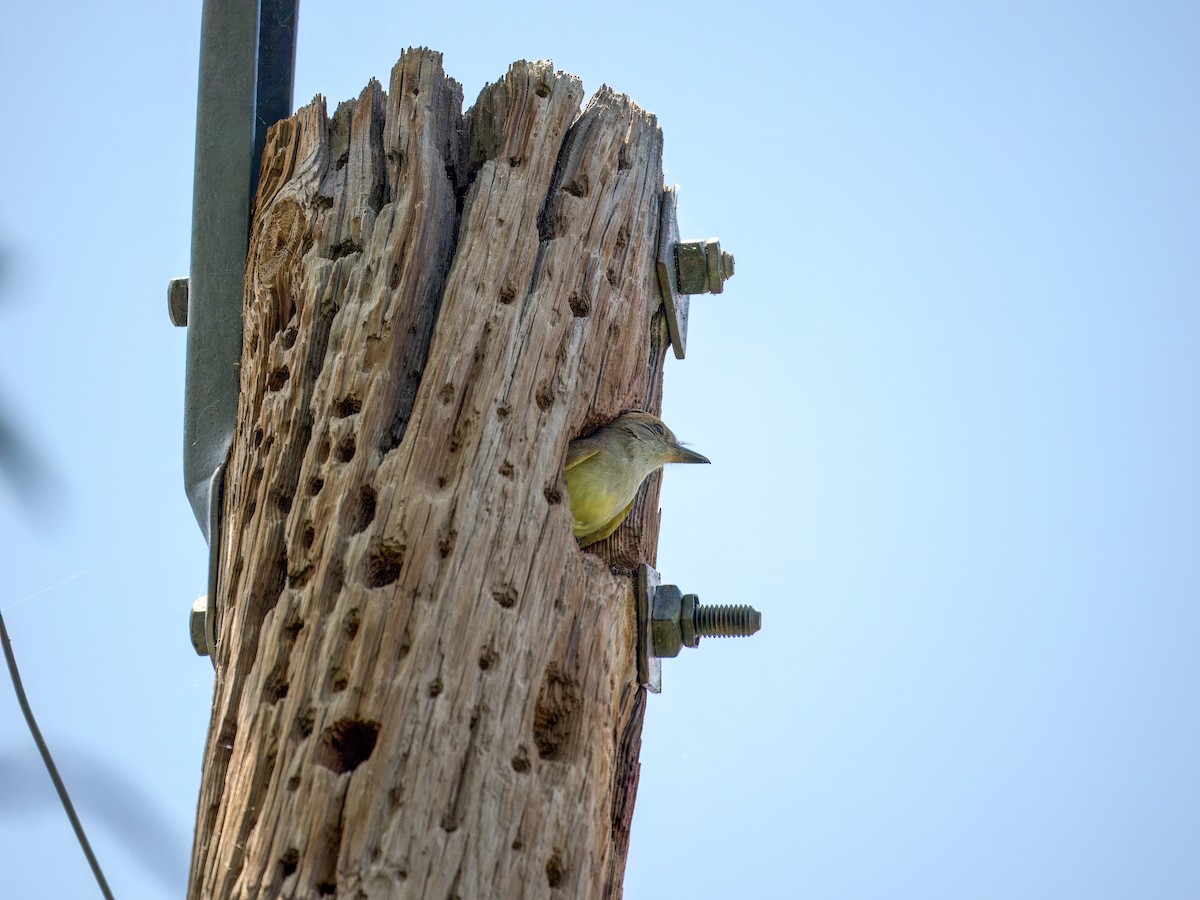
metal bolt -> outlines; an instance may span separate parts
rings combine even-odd
[[[723,637],[750,636],[761,629],[761,612],[749,606],[702,606],[695,594],[682,595],[676,585],[661,585],[654,590],[651,613],[651,637],[653,657],[672,658],[678,655],[682,647],[697,647],[701,636]]]
[[[734,258],[732,254],[721,250],[719,239],[711,238],[706,241],[684,241],[676,244],[676,262],[678,289],[680,294],[722,293],[724,281],[734,274]]]
[[[208,610],[207,595],[202,595],[194,601],[191,609],[190,620],[190,638],[196,653],[201,656],[208,656],[209,652],[206,628],[207,608]]]
[[[695,627],[697,634],[697,644],[699,636],[724,637],[750,636],[761,630],[761,612],[748,605],[702,606],[697,601],[695,608]]]
[[[172,324],[177,327],[185,327],[188,323],[189,281],[187,277],[181,277],[170,280],[168,288],[168,311]]]

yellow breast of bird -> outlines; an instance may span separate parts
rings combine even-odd
[[[621,511],[628,503],[629,499],[618,495],[602,478],[591,477],[594,473],[585,471],[569,473],[567,479],[571,508],[574,520],[574,526],[577,536],[593,530],[598,526],[609,521]]]

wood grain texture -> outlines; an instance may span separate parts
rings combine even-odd
[[[644,693],[636,684],[631,568],[653,557],[657,536],[658,479],[649,482],[627,523],[607,541],[581,552],[574,540],[562,469],[567,442],[628,408],[659,410],[666,340],[654,275],[663,140],[655,119],[602,86],[581,114],[582,86],[547,62],[517,63],[463,116],[461,90],[442,70],[440,53],[410,49],[396,65],[387,93],[375,82],[329,117],[321,98],[272,130],[264,156],[247,271],[239,424],[226,482],[217,679],[190,878],[190,897],[498,898],[619,896],[636,785]]]

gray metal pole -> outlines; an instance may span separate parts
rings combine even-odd
[[[186,388],[184,440],[185,488],[204,536],[212,543],[216,523],[211,521],[219,505],[220,469],[225,463],[235,427],[242,331],[242,296],[250,217],[267,127],[291,113],[296,31],[296,0],[205,0],[202,20],[190,275],[188,289]]]
[[[190,273],[186,289],[187,346],[183,461],[185,489],[210,550],[205,628],[208,652],[214,650],[217,601],[215,590],[220,551],[220,521],[224,470],[236,423],[242,332],[243,282],[252,209],[268,127],[291,113],[298,0],[204,0],[202,18]],[[172,319],[182,325],[180,288],[172,283]]]

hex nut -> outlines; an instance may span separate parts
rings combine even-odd
[[[696,632],[695,621],[696,608],[699,604],[697,594],[685,594],[681,600],[680,628],[682,645],[691,648],[697,647],[699,643],[699,636]]]
[[[201,595],[192,605],[190,617],[190,636],[193,647],[199,656],[208,656],[209,653],[206,636],[207,595]]]
[[[678,290],[680,294],[722,293],[724,282],[734,274],[734,256],[722,250],[718,238],[713,237],[707,240],[678,242],[675,249]]]
[[[682,597],[679,588],[674,585],[662,585],[655,590],[651,613],[651,648],[653,657],[666,658],[674,658],[678,655],[683,645],[680,623]]]
[[[705,241],[687,241],[676,244],[676,262],[678,290],[680,294],[692,295],[706,292],[708,281],[708,266],[705,249]]]
[[[705,246],[707,285],[707,291],[716,294],[723,293],[723,282],[733,275],[733,255],[722,251],[719,240],[712,237]]]

